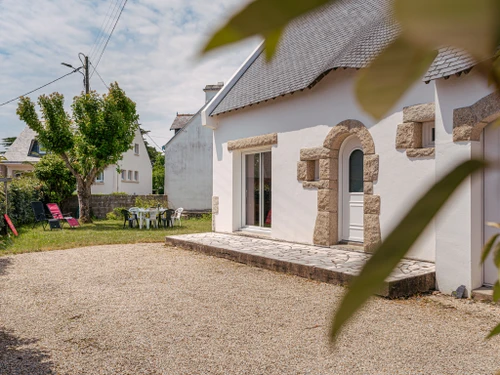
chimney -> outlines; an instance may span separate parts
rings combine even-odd
[[[207,103],[213,99],[213,98],[217,93],[224,85],[224,82],[218,82],[217,84],[213,85],[206,85],[206,87],[202,90],[205,92],[206,96],[206,100],[205,102]]]

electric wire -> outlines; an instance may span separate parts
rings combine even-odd
[[[105,82],[97,70],[95,68],[95,73],[97,74],[101,81],[108,90],[109,90],[109,87]],[[89,64],[93,66],[94,66],[90,61],[89,59]]]
[[[123,5],[118,16],[105,44],[99,57],[96,64],[94,65],[94,69],[90,77],[92,77],[101,60],[104,53],[106,49],[110,39],[113,34],[113,33],[126,5],[128,1],[129,0],[124,0]]]
[[[109,15],[105,18],[105,22],[104,26],[99,34],[99,38],[92,53],[92,57],[89,52],[89,56],[93,59],[99,54],[106,39],[106,37],[110,34],[112,26],[116,20],[119,14],[120,7],[122,3],[122,0],[115,0],[114,6]]]
[[[111,17],[112,12],[111,11],[114,2],[113,0],[109,0],[109,5],[104,17],[98,33],[94,42],[90,50],[87,55],[90,56],[94,53],[100,39],[105,29],[106,20]],[[117,0],[115,4],[115,7],[118,2],[118,0]]]
[[[157,147],[161,150],[162,148],[159,146],[158,145],[153,139],[153,138],[150,137],[148,133],[145,133],[148,137],[156,146]]]
[[[43,88],[64,78],[78,71],[79,71],[80,68],[78,68],[48,83],[34,89],[17,97],[2,103],[0,103],[0,107],[1,107],[15,101],[20,99],[20,98],[30,94]]]

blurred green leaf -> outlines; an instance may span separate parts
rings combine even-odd
[[[382,118],[396,103],[400,98],[427,70],[437,55],[437,52],[412,45],[402,38],[398,38],[376,57],[372,62],[369,67],[360,71],[356,87],[356,92],[357,98],[363,109],[373,116],[377,119]]]
[[[500,324],[499,324],[488,334],[487,339],[491,338],[499,334],[500,332]]]
[[[495,234],[497,235],[492,236],[485,245],[484,245],[481,259],[481,263],[485,263],[484,262],[489,254],[495,242],[500,235],[500,234]]]
[[[498,39],[500,24],[499,9],[499,2],[495,0],[396,0],[394,4],[396,17],[403,27],[404,34],[413,41],[421,45],[433,48],[444,46],[453,46],[465,49],[479,60],[492,57],[495,51]]]
[[[497,281],[494,286],[493,289],[493,297],[492,297],[494,302],[497,302],[500,298],[500,282],[498,281]]]
[[[283,29],[279,29],[270,33],[265,36],[265,45],[266,61],[270,61],[274,55],[278,46],[282,33]]]
[[[222,46],[240,41],[246,38],[258,35],[266,37],[276,38],[276,34],[287,26],[292,20],[328,3],[333,2],[338,0],[254,0],[230,19],[224,26],[214,33],[203,49],[203,53]],[[276,46],[277,41],[270,41],[266,48]],[[273,53],[267,52],[268,57]]]
[[[500,268],[500,243],[497,243],[493,252],[494,254],[494,263],[497,268]]]
[[[367,262],[361,271],[360,275],[354,279],[334,316],[330,332],[330,337],[333,342],[343,326],[368,299],[372,295],[378,291],[386,279],[404,256],[437,213],[464,179],[476,171],[484,167],[485,162],[477,160],[469,160],[459,165],[428,190],[423,197],[419,199]]]

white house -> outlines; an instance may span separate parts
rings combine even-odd
[[[368,252],[387,236],[401,217],[427,188],[461,161],[484,156],[500,162],[500,130],[488,125],[500,115],[500,97],[473,68],[474,61],[455,48],[443,48],[422,80],[414,85],[382,120],[376,121],[362,110],[356,101],[354,89],[358,69],[364,68],[374,56],[399,35],[400,29],[391,22],[389,1],[371,0],[337,2],[302,18],[287,28],[274,59],[267,65],[261,46],[256,49],[202,113],[203,125],[213,130],[213,225],[216,232],[248,231],[276,239],[329,246],[342,242],[359,244]],[[495,231],[484,225],[488,221],[500,221],[500,173],[496,170],[488,170],[467,179],[407,255],[416,259],[435,262],[438,289],[448,294],[462,284],[469,290],[496,282],[497,272],[490,258],[484,268],[480,263],[481,249],[486,239]]]
[[[224,86],[221,81],[217,85],[208,85],[204,88],[205,96],[205,103],[196,114],[177,114],[170,129],[175,131],[175,134],[164,147],[165,153],[165,193],[174,207],[180,207],[190,210],[210,210],[212,198],[212,169],[213,139],[212,130],[201,126],[201,112],[219,90]]]
[[[152,166],[140,130],[137,130],[130,150],[124,153],[122,159],[118,164],[121,173],[117,173],[117,166],[113,165],[107,167],[96,180],[92,187],[92,194],[110,194],[114,192],[124,192],[128,194],[151,194],[152,190]],[[24,129],[5,153],[4,156],[6,160],[2,160],[0,164],[0,173],[5,176],[9,177],[13,177],[28,171],[33,170],[33,164],[39,161],[40,157],[45,154],[45,150],[42,145],[38,142],[36,133],[28,127]]]

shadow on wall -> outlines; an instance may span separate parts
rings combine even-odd
[[[0,258],[0,276],[5,274],[6,272],[6,270],[11,263],[12,262],[11,259],[7,258]]]
[[[53,368],[53,364],[49,359],[49,355],[39,350],[27,348],[39,340],[34,339],[20,339],[7,332],[0,326],[0,374],[31,375],[55,375],[56,373]]]

